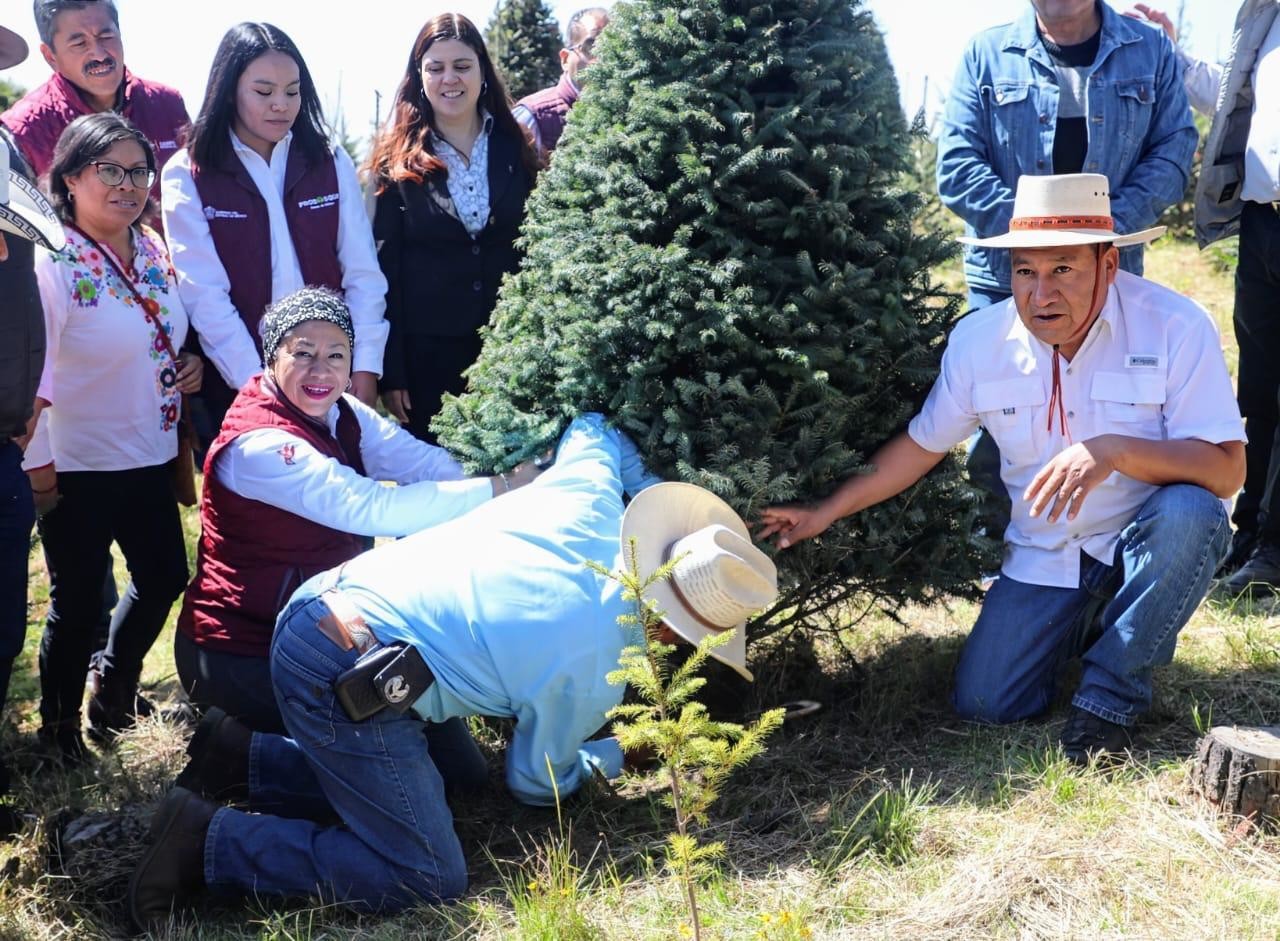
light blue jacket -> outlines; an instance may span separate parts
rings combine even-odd
[[[1030,3],[1020,20],[979,33],[967,47],[946,103],[938,150],[937,180],[940,199],[966,222],[966,235],[985,238],[1008,231],[1018,176],[1050,174],[1059,100],[1057,73],[1038,36],[1034,9]],[[1152,226],[1162,211],[1181,197],[1186,187],[1197,137],[1174,48],[1162,31],[1122,17],[1103,2],[1100,46],[1087,84],[1088,145],[1083,171],[1106,174],[1110,182],[1112,212],[1120,235]],[[1011,264],[1006,250],[966,247],[965,274],[970,287],[1009,291]],[[1121,250],[1121,267],[1142,274],[1141,246]]]
[[[660,481],[646,471],[633,443],[594,414],[576,419],[562,437],[554,466],[526,487],[483,504],[463,516],[367,552],[344,565],[336,585],[350,597],[381,641],[406,641],[419,649],[437,679],[414,705],[419,715],[437,722],[454,716],[485,715],[514,718],[517,724],[506,754],[506,780],[513,795],[527,804],[548,804],[573,792],[597,768],[610,777],[620,773],[623,756],[615,740],[585,741],[604,724],[606,711],[622,702],[623,688],[606,682],[624,646],[639,641],[638,629],[619,626],[617,616],[630,610],[617,583],[587,568],[590,560],[615,570],[621,567],[620,534],[624,491],[631,494]]]

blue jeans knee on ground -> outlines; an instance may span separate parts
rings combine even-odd
[[[1072,704],[1114,723],[1129,726],[1150,707],[1152,668],[1171,661],[1177,636],[1207,592],[1212,575],[1229,546],[1230,530],[1223,502],[1199,486],[1180,484],[1157,488],[1119,535],[1114,562],[1110,566],[1081,553],[1081,585],[1068,589],[1028,584],[1001,575],[991,587],[957,665],[953,703],[963,717],[995,724],[1028,719],[1045,711],[1052,700],[1057,673],[1066,660],[1079,656],[1084,661],[1081,681]]]
[[[422,723],[412,711],[402,716],[387,709],[359,723],[349,719],[333,694],[332,680],[356,661],[355,651],[341,651],[316,630],[315,623],[328,609],[319,598],[306,598],[304,585],[281,616],[272,645],[272,677],[289,737],[255,733],[250,762],[251,801],[293,799],[296,810],[329,808],[344,824],[339,826],[223,808],[212,819],[205,845],[205,880],[214,889],[292,897],[311,896],[369,911],[393,911],[423,902],[445,901],[460,896],[468,884],[465,862],[440,777],[430,754]],[[303,761],[310,773],[296,773]]]

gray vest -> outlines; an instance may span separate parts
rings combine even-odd
[[[1241,192],[1244,181],[1244,155],[1250,127],[1253,105],[1252,75],[1258,52],[1266,38],[1280,8],[1279,0],[1245,0],[1238,13],[1232,38],[1232,51],[1220,81],[1217,110],[1204,147],[1202,166],[1195,197],[1195,222],[1197,241],[1202,248],[1210,243],[1238,232],[1242,207]],[[1280,102],[1267,102],[1265,107],[1280,108]]]

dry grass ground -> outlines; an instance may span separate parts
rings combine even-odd
[[[967,603],[906,611],[900,623],[879,616],[863,617],[837,637],[779,637],[755,654],[759,681],[753,689],[722,682],[715,698],[746,714],[791,698],[819,699],[822,712],[784,727],[767,754],[733,780],[713,816],[711,830],[729,847],[726,862],[701,894],[709,936],[728,939],[1276,938],[1280,921],[1280,839],[1237,830],[1215,818],[1187,791],[1188,759],[1200,731],[1212,723],[1266,724],[1280,717],[1280,618],[1269,609],[1248,610],[1213,601],[1203,605],[1183,635],[1174,664],[1158,673],[1155,707],[1141,725],[1135,758],[1117,769],[1075,769],[1062,761],[1053,747],[1063,704],[1045,721],[995,729],[961,722],[948,709],[949,672],[976,610]],[[643,781],[575,797],[557,814],[513,805],[499,786],[502,728],[475,727],[494,761],[494,788],[454,806],[470,865],[473,889],[461,904],[386,919],[358,918],[315,906],[210,903],[173,928],[179,938],[360,939],[427,938],[668,939],[688,936],[678,889],[659,869],[667,816]],[[185,731],[162,720],[149,721],[86,770],[68,776],[42,763],[34,744],[35,652],[47,595],[41,563],[34,552],[30,632],[1,745],[18,769],[15,802],[33,811],[23,835],[0,849],[0,938],[109,938],[126,933],[121,898],[129,870],[141,851],[146,814],[181,765]],[[1230,279],[1189,246],[1171,243],[1151,253],[1148,272],[1207,303],[1229,338]],[[106,830],[55,865],[49,842],[61,823],[83,811],[103,811]],[[145,680],[157,701],[175,698],[170,632],[149,657]]]

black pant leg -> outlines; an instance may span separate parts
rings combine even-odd
[[[115,498],[110,523],[112,536],[119,545],[132,579],[112,618],[110,641],[101,658],[103,695],[111,702],[127,707],[132,701],[144,659],[162,629],[172,605],[186,587],[188,575],[181,521],[166,464],[111,473]]]
[[[462,373],[478,359],[481,345],[478,335],[463,337],[444,337],[408,334],[405,338],[406,383],[412,405],[408,429],[419,439],[435,444],[435,437],[429,430],[430,421],[440,411],[442,397],[446,394],[459,394],[465,390],[466,383]]]
[[[40,647],[41,718],[45,726],[77,721],[83,694],[85,674],[93,648],[94,632],[102,604],[102,588],[110,563],[109,547],[111,542],[109,502],[114,496],[101,478],[111,476],[104,472],[58,472],[59,504],[38,521],[50,582],[50,607]]]
[[[1280,216],[1273,207],[1245,201],[1242,214],[1235,288],[1234,324],[1239,353],[1237,394],[1241,412],[1246,418],[1249,441],[1246,447],[1247,477],[1233,517],[1239,528],[1259,531],[1270,517],[1272,531],[1280,526],[1280,506],[1272,507],[1266,498],[1268,478],[1280,469],[1273,466],[1272,456],[1280,410],[1280,370],[1276,366],[1280,353]],[[1280,498],[1280,488],[1271,488],[1273,498]]]
[[[268,658],[236,655],[209,649],[198,644],[179,631],[175,639],[175,659],[181,683],[191,701],[203,710],[216,705],[255,731],[287,735],[272,688]]]

